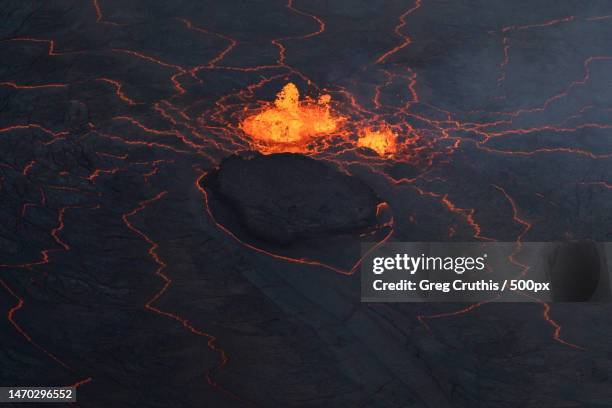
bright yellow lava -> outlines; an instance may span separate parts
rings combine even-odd
[[[343,118],[332,113],[330,107],[331,95],[321,95],[317,102],[307,99],[300,101],[299,91],[295,84],[288,82],[277,95],[274,105],[268,107],[257,113],[245,118],[241,124],[241,129],[252,138],[256,143],[260,142],[267,146],[267,151],[299,151],[305,149],[305,145],[311,138],[330,134],[338,129]]]
[[[397,152],[397,136],[388,126],[383,126],[377,129],[371,128],[366,128],[359,132],[358,146],[370,148],[382,156],[389,155]]]

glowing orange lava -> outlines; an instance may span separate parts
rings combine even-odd
[[[305,151],[307,142],[316,137],[328,135],[338,130],[344,118],[333,113],[330,107],[331,95],[321,95],[316,102],[308,98],[301,101],[298,88],[292,83],[287,83],[277,95],[274,104],[266,107],[257,113],[247,117],[241,123],[241,129],[251,137],[260,150],[267,152],[292,151]]]
[[[366,128],[359,132],[358,146],[362,147],[366,147],[373,150],[382,156],[390,155],[397,152],[397,136],[388,126],[382,126],[378,128]]]

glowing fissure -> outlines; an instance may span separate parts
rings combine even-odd
[[[419,133],[434,140],[455,141],[441,155],[451,154],[467,141],[484,153],[522,159],[542,154],[554,157],[571,154],[582,156],[586,160],[603,160],[612,157],[608,152],[595,153],[574,147],[546,145],[523,149],[487,146],[487,141],[517,134],[525,135],[543,131],[566,133],[586,129],[609,129],[608,123],[544,124],[525,129],[513,124],[513,119],[529,114],[542,114],[571,97],[572,93],[591,84],[591,66],[612,60],[608,55],[584,55],[583,72],[552,95],[532,106],[523,106],[513,111],[486,111],[495,117],[489,122],[463,122],[452,112],[424,104],[417,92],[417,75],[410,70],[407,77],[395,73],[393,65],[384,65],[412,43],[413,39],[406,34],[409,19],[420,7],[422,2],[416,1],[399,19],[391,35],[400,39],[399,43],[388,51],[380,50],[380,57],[371,64],[386,72],[383,83],[376,83],[371,112],[348,88],[337,87],[336,93],[348,100],[344,108],[355,113],[350,120],[332,109],[330,95],[324,95],[317,100],[307,99],[301,101],[296,85],[287,84],[275,103],[267,103],[253,110],[247,110],[239,125],[259,151],[268,152],[293,150],[308,152],[308,143],[319,137],[338,134],[348,142],[348,134],[352,135],[356,146],[370,149],[385,157],[400,149],[397,137],[401,130],[378,123],[378,113],[389,112],[408,129],[407,117]],[[212,133],[220,139],[205,138],[206,147],[228,154],[235,153],[234,135],[235,123],[224,118],[234,108],[228,101],[233,95],[222,95],[212,111],[199,112],[196,104],[183,106],[179,97],[193,92],[187,81],[182,86],[179,80],[188,77],[199,83],[198,74],[215,70],[239,73],[262,73],[257,81],[235,93],[243,103],[248,102],[245,96],[271,82],[290,75],[305,80],[305,75],[285,62],[291,41],[310,39],[325,32],[326,26],[321,18],[296,8],[290,0],[285,7],[316,22],[319,28],[299,36],[284,36],[271,42],[279,49],[278,62],[271,61],[265,65],[237,67],[224,65],[226,57],[237,53],[238,41],[224,34],[195,27],[187,20],[179,19],[189,30],[220,39],[219,52],[198,66],[183,67],[179,62],[161,60],[137,50],[116,48],[108,51],[116,55],[126,54],[134,58],[134,64],[148,64],[168,70],[169,98],[156,104],[154,111],[173,125],[170,131],[150,128],[120,110],[115,120],[127,120],[144,134],[140,136],[108,129],[102,120],[89,123],[91,135],[108,140],[121,149],[146,148],[152,153],[159,152],[189,157],[194,152],[207,158],[199,131]],[[372,172],[383,176],[393,185],[410,184],[421,196],[437,201],[442,208],[469,226],[475,239],[493,240],[481,235],[481,224],[475,220],[476,208],[460,208],[441,186],[430,192],[415,184],[415,180],[446,184],[448,179],[421,177],[394,179],[372,164]],[[513,66],[512,53],[519,43],[511,35],[517,31],[546,28],[566,24],[575,24],[612,19],[612,15],[569,17],[521,26],[508,26],[500,29],[500,58],[497,84],[503,99],[507,71]],[[46,163],[38,157],[20,166],[16,173],[41,194],[40,203],[24,202],[18,212],[24,219],[32,207],[46,208],[49,203],[45,191],[52,190],[55,194],[90,193],[65,185],[51,185],[37,175]],[[19,314],[26,306],[30,292],[13,289],[14,283],[3,275],[0,285],[12,304],[5,313],[7,321],[19,335],[57,362],[56,358],[19,324]],[[29,131],[40,135],[40,148],[67,140],[68,130],[51,130],[46,123],[5,123],[0,131],[3,141]],[[35,258],[18,265],[0,265],[0,269],[36,270],[52,262],[48,254],[69,250],[68,245],[60,237],[64,227],[63,216],[68,207],[59,210],[57,225],[49,232],[58,248],[42,249]],[[84,59],[92,54],[91,50],[61,51],[61,39],[18,37],[2,41],[7,44],[32,43],[41,47],[41,58],[60,59],[77,55]],[[35,81],[31,83],[6,79],[0,86],[20,93],[57,92],[73,87],[71,83]],[[105,83],[125,109],[149,103],[124,92],[123,84],[114,78],[117,72],[97,72],[91,77]],[[413,98],[402,107],[397,107],[385,99],[395,79],[405,81]],[[471,313],[490,302],[480,302],[461,309],[416,317],[429,330],[429,321],[460,317]],[[495,187],[505,196],[513,211],[505,218],[523,226],[516,239],[518,247],[532,225],[522,217],[515,200],[501,187]],[[564,345],[579,348],[561,337],[561,325],[552,319],[551,306],[542,302],[543,312],[536,315],[553,328],[552,339]],[[213,372],[225,367],[227,359],[224,352],[215,345],[216,336],[199,334],[208,338],[208,346],[219,353],[220,364],[205,373],[209,384],[214,385]],[[268,253],[244,243],[249,248],[279,260],[326,268],[320,264]],[[104,15],[98,0],[93,0],[92,22],[113,25]],[[149,242],[148,254],[157,264],[156,274],[164,283],[162,258],[154,258],[157,243]],[[598,180],[583,180],[578,183],[610,190],[611,182]],[[198,330],[178,315],[156,309],[167,317],[179,321],[189,331]],[[124,214],[124,223],[130,225],[130,216],[142,211],[149,202],[141,202],[130,212]],[[147,304],[151,311],[168,287],[163,286]],[[116,170],[94,170],[87,179],[93,181]],[[569,118],[576,119],[595,107],[587,104]],[[415,156],[424,155],[425,147],[418,145],[410,149]],[[417,104],[431,108],[426,114],[409,109]],[[188,121],[197,115],[201,116],[200,129]],[[145,182],[157,172],[157,167],[142,176]],[[134,227],[133,232],[146,241],[145,232]],[[6,188],[5,174],[0,174],[0,189]],[[93,381],[90,377],[73,384],[79,386]],[[67,178],[71,173],[60,169],[57,175]],[[454,223],[449,229],[454,237],[458,226]],[[480,117],[481,111],[472,111],[465,114]],[[115,156],[123,161],[129,158],[127,154]],[[235,239],[226,228],[219,224],[219,228]],[[428,157],[424,161],[431,168],[433,160]],[[465,134],[482,137],[481,142]],[[411,224],[417,222],[414,215],[410,215]],[[334,271],[349,275],[352,271]],[[338,158],[336,162],[342,165],[344,159]],[[165,139],[150,139],[162,135]],[[14,167],[0,162],[0,166]],[[214,220],[206,206],[208,216]]]

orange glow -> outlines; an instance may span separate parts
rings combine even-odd
[[[397,136],[388,126],[383,126],[377,129],[371,128],[366,128],[359,133],[358,146],[370,148],[382,156],[393,154],[397,152]]]
[[[328,135],[338,129],[343,118],[332,113],[330,106],[331,99],[330,95],[321,95],[316,102],[307,98],[301,101],[298,88],[292,83],[287,83],[277,95],[274,104],[265,108],[257,113],[245,118],[241,124],[241,129],[253,139],[260,149],[266,152],[293,151],[304,151],[306,143],[315,137]]]

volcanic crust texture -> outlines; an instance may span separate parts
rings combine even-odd
[[[234,155],[224,160],[218,169],[210,174],[204,182],[204,187],[210,189],[224,202],[230,205],[237,214],[241,223],[250,234],[259,239],[278,244],[288,244],[296,240],[320,237],[363,230],[376,224],[376,211],[379,200],[375,193],[359,179],[341,172],[331,165],[299,154],[284,153],[269,155],[258,155],[251,158],[246,158]]]

